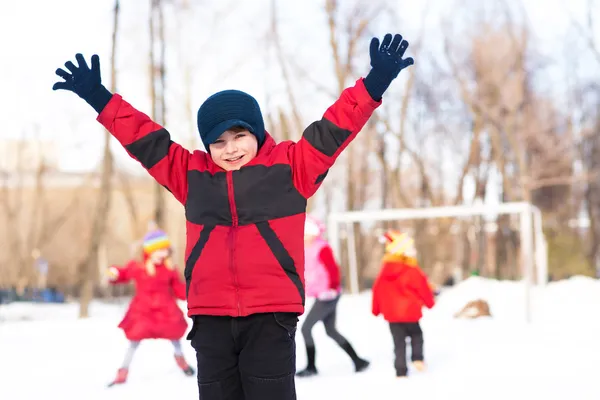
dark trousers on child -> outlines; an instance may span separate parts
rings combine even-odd
[[[423,333],[419,323],[415,322],[413,323],[390,323],[390,328],[394,343],[395,361],[396,376],[406,376],[408,371],[407,365],[406,348],[406,337],[410,338],[412,351],[411,352],[411,361],[424,361],[423,346]]]
[[[321,321],[323,322],[326,334],[334,340],[338,345],[343,346],[347,341],[339,332],[336,328],[336,317],[337,305],[339,300],[339,296],[330,300],[316,300],[306,316],[301,329],[306,346],[314,346],[315,344],[312,335],[312,329],[316,323]]]
[[[295,335],[298,319],[296,313],[262,313],[243,317],[207,316],[193,316],[194,324],[188,336],[196,352],[197,361],[199,396],[200,400],[296,400],[295,382],[296,358]]]
[[[301,330],[305,343],[307,354],[307,368],[299,373],[300,376],[310,375],[312,372],[316,372],[316,361],[315,363],[316,354],[315,343],[312,334],[312,330],[316,323],[322,321],[327,335],[337,343],[350,357],[355,365],[355,369],[359,371],[367,367],[369,363],[359,357],[352,346],[344,336],[337,330],[336,325],[337,306],[340,296],[330,300],[316,300],[307,315],[303,323]]]

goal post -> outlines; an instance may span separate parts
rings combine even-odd
[[[419,208],[365,210],[330,213],[327,220],[327,231],[329,240],[336,256],[340,260],[341,252],[341,227],[344,227],[347,234],[350,287],[351,293],[359,293],[359,278],[353,224],[363,222],[391,221],[455,217],[498,216],[504,214],[519,215],[520,220],[519,224],[521,251],[522,272],[525,284],[526,318],[529,322],[531,318],[531,306],[530,291],[534,281],[534,273],[538,285],[543,286],[548,282],[548,271],[547,247],[542,228],[542,214],[538,208],[528,202],[509,202],[509,203],[451,206]]]

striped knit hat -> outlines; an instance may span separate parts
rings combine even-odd
[[[150,254],[158,250],[166,249],[170,249],[171,245],[168,237],[164,231],[158,229],[150,232],[145,235],[143,239],[143,250],[145,254]]]

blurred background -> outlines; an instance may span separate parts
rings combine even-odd
[[[533,314],[552,293],[562,293],[555,299],[572,300],[562,314],[549,302],[539,314],[548,324],[568,321],[598,320],[600,259],[600,1],[588,0],[356,0],[254,1],[204,0],[18,0],[2,0],[0,15],[0,88],[0,117],[0,362],[7,371],[14,369],[2,354],[10,340],[24,338],[7,327],[12,322],[38,317],[25,303],[62,303],[74,318],[93,318],[95,304],[115,342],[120,344],[112,313],[101,307],[121,307],[133,287],[109,287],[102,275],[109,265],[124,263],[139,251],[136,246],[152,222],[169,232],[179,266],[184,265],[185,227],[183,208],[137,164],[95,120],[96,112],[73,93],[52,91],[56,70],[80,52],[89,60],[92,54],[99,54],[104,84],[168,129],[174,139],[189,149],[202,148],[196,126],[196,111],[205,98],[219,90],[236,88],[254,95],[260,103],[268,131],[278,140],[299,139],[305,126],[318,119],[344,88],[369,72],[368,44],[372,37],[399,32],[411,43],[408,52],[416,64],[402,73],[385,95],[382,106],[332,169],[318,194],[310,202],[310,212],[325,221],[337,212],[462,206],[460,215],[440,211],[436,217],[374,219],[359,213],[353,223],[330,224],[328,235],[335,228],[346,290],[363,293],[347,301],[358,302],[370,289],[384,251],[377,238],[382,229],[395,228],[414,234],[422,268],[438,286],[453,290],[462,283],[463,289],[446,308],[446,319],[468,302],[482,296],[502,309],[515,299],[515,312],[505,311],[509,320],[523,321],[523,304],[533,304]],[[503,203],[523,203],[540,213],[541,233],[526,252],[532,240],[520,214],[494,212]],[[593,306],[591,317],[573,318],[573,307]],[[543,383],[565,364],[538,375]],[[576,286],[564,292],[551,284],[567,282]],[[488,348],[496,346],[508,336],[493,336]],[[535,253],[536,275],[525,267]],[[502,296],[495,290],[504,284],[515,284]],[[573,332],[599,332],[571,325]],[[568,360],[570,368],[581,367],[581,360]],[[599,398],[584,390],[579,398]],[[558,345],[552,339],[539,350]],[[343,305],[352,314],[354,303]],[[576,352],[591,354],[584,346]]]

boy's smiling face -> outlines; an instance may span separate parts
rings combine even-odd
[[[218,166],[227,171],[237,170],[255,158],[258,150],[258,145],[257,138],[250,132],[242,128],[235,128],[226,131],[213,143],[209,145],[210,149],[210,154],[213,160]]]

